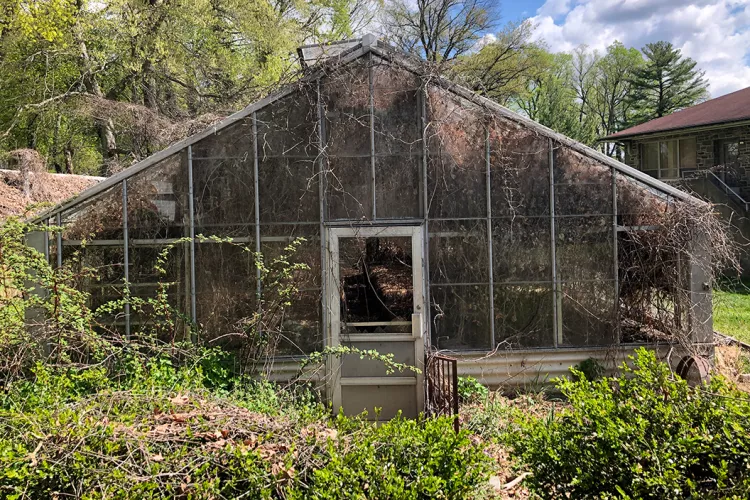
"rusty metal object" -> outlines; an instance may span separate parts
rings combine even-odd
[[[459,421],[458,417],[459,411],[458,378],[457,359],[437,354],[428,354],[425,364],[426,384],[426,413],[431,416],[449,416],[453,417],[455,431],[459,432]]]
[[[711,365],[709,361],[705,358],[700,356],[691,356],[690,355],[682,358],[678,364],[675,373],[687,381],[693,387],[701,384],[709,380]]]

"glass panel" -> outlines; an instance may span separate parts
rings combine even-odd
[[[267,158],[259,161],[259,192],[260,222],[320,222],[320,195],[315,161],[311,159]]]
[[[434,218],[454,218],[487,216],[486,169],[486,153],[484,115],[482,109],[468,101],[457,97],[442,89],[430,88],[428,92],[428,115],[430,122],[427,132],[429,153],[428,166],[428,189],[429,217]]]
[[[85,246],[64,244],[63,249],[63,261],[66,265],[71,266],[76,277],[75,282],[77,288],[89,294],[88,306],[92,311],[112,301],[122,299],[124,288],[124,246]],[[97,319],[106,327],[119,327],[124,331],[124,307],[112,313],[100,314]]]
[[[368,325],[356,326],[351,323],[388,322],[399,322],[410,321],[413,310],[413,276],[411,248],[411,238],[407,237],[343,238],[339,240],[340,258],[340,280],[341,314],[342,323],[350,323],[345,331],[352,333],[393,332],[388,326]]]
[[[208,242],[195,244],[196,294],[196,305],[197,323],[201,326],[202,338],[210,342],[219,338],[218,344],[229,348],[241,345],[240,333],[253,326],[254,315],[257,311],[257,289],[256,268],[254,254],[256,248],[253,240],[244,245]]]
[[[569,215],[611,215],[613,212],[613,195],[611,182],[604,184],[569,184],[555,185],[555,214],[560,216]]]
[[[242,237],[254,234],[255,209],[254,190],[254,164],[252,156],[244,159],[231,159],[193,160],[194,203],[195,217],[195,234]]]
[[[375,115],[375,153],[379,155],[407,154],[421,155],[422,146],[421,139],[420,114],[418,92],[420,85],[419,78],[412,73],[396,68],[389,62],[382,65],[374,65],[372,69],[373,75],[373,99]]]
[[[468,220],[466,221],[432,221],[429,226],[430,239],[429,246],[429,253],[430,279],[432,283],[489,283],[489,251],[487,239],[487,220]]]
[[[171,157],[139,173],[127,180],[129,238],[136,239],[180,238],[189,235],[188,175],[186,153],[182,153]]]
[[[614,318],[614,282],[610,281],[590,282],[591,281],[566,283],[562,284],[562,308],[563,344],[569,346],[611,345],[617,342]]]
[[[261,225],[260,229],[261,239],[261,250],[266,266],[273,270],[274,266],[273,262],[285,255],[288,264],[304,264],[309,268],[305,270],[296,270],[291,277],[296,287],[302,289],[318,289],[321,285],[321,261],[320,232],[319,225],[303,225]],[[295,252],[290,253],[285,250],[288,246],[299,238],[305,239],[297,248]],[[275,268],[287,266],[282,261]],[[276,272],[276,276],[271,276],[272,279],[277,279],[280,273]]]
[[[555,215],[611,214],[613,209],[611,168],[595,162],[565,147],[557,147],[554,153],[555,209]]]
[[[323,339],[321,321],[321,296],[320,291],[310,290],[312,291],[302,291],[291,298],[291,305],[283,310],[283,317],[280,321],[280,340],[276,351],[277,355],[295,355],[308,354],[322,349]]]
[[[660,215],[667,209],[667,201],[664,195],[643,183],[622,174],[617,174],[617,202],[618,224],[622,226],[646,226],[660,223]]]
[[[641,156],[641,170],[646,173],[658,179],[659,155],[659,143],[653,143],[646,143],[641,145],[642,149]]]
[[[452,157],[443,155],[438,157],[431,156],[428,162],[428,209],[430,218],[456,218],[483,217],[487,216],[486,195],[486,170],[483,163],[477,163],[467,166],[456,163]]]
[[[256,113],[259,158],[265,158],[271,156],[316,157],[318,153],[318,120],[316,90],[308,84],[301,83],[297,89],[289,96],[279,100],[263,108]]]
[[[421,214],[421,159],[417,157],[413,158],[401,157],[378,157],[376,161],[376,175],[375,179],[376,197],[376,218],[418,218]]]
[[[432,345],[438,349],[450,349],[454,350],[471,349],[492,349],[489,307],[489,285],[464,286],[450,285],[432,285],[430,289]]]
[[[614,280],[614,263],[612,223],[612,217],[572,217],[570,218],[556,218],[556,251],[558,275],[561,280]]]
[[[679,178],[678,160],[677,153],[677,141],[660,142],[660,178],[665,179],[674,179]]]
[[[64,230],[62,234],[64,240],[119,240],[123,240],[123,228],[122,185],[120,184],[107,190],[63,213],[61,219]],[[57,237],[53,234],[52,239]]]
[[[691,138],[689,139],[680,139],[679,144],[680,159],[679,166],[683,172],[686,170],[695,169],[697,164],[697,153],[696,138]]]
[[[493,219],[492,223],[493,253],[493,267],[494,279],[495,283],[511,281],[543,281],[550,282],[552,278],[551,263],[552,258],[551,249],[550,220],[546,217],[517,217],[513,218]]]
[[[548,139],[528,129],[506,120],[494,119],[490,126],[490,148],[492,216],[541,215],[548,214],[550,202],[549,191],[549,166]]]
[[[332,75],[322,80],[322,92],[325,121],[326,145],[329,156],[370,155],[370,103],[369,76],[366,61],[359,61],[340,69]]]
[[[722,179],[728,186],[733,187],[739,186],[739,181],[740,177],[738,160],[739,156],[739,142],[735,140],[730,140],[721,142],[721,154],[720,163],[722,167],[719,169]]]
[[[554,345],[553,312],[553,297],[551,285],[534,285],[512,286],[508,285],[496,286],[494,290],[495,337],[497,343],[506,348],[519,348],[550,347]]]
[[[252,122],[250,118],[245,118],[232,125],[222,129],[192,145],[192,154],[193,158],[238,159],[242,161],[252,160],[253,154],[253,147]]]
[[[372,215],[372,170],[370,158],[329,158],[329,170],[326,177],[327,181],[327,192],[328,218],[334,220],[353,220],[370,219]]]
[[[133,295],[145,299],[154,299],[157,295],[160,286],[166,286],[167,302],[173,311],[166,316],[161,312],[155,312],[151,304],[146,304],[142,307],[131,306],[131,331],[157,331],[163,341],[171,341],[188,337],[187,326],[182,318],[188,317],[190,310],[189,251],[189,243],[185,242],[174,246],[135,246],[131,244],[129,248],[129,276]],[[159,264],[160,254],[166,249],[167,253],[164,264]],[[156,267],[161,267],[165,273],[160,272]]]
[[[649,234],[642,231],[620,231],[618,235],[619,283],[619,308],[622,342],[630,343],[634,342],[673,341],[677,338],[671,335],[680,333],[680,303],[684,304],[682,311],[686,314],[690,309],[689,284],[679,286],[664,286],[681,279],[678,271],[682,268],[684,275],[682,279],[689,280],[687,266],[681,266],[677,254],[673,251],[667,251],[663,246],[657,247],[648,244]]]

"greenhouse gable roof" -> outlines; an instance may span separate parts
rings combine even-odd
[[[306,70],[306,74],[299,80],[261,99],[202,131],[184,139],[83,191],[75,197],[37,216],[35,220],[40,221],[55,215],[104,191],[192,145],[247,117],[270,104],[291,94],[298,89],[297,84],[302,81],[313,82],[328,74],[333,68],[348,64],[371,53],[389,62],[397,65],[419,76],[423,76],[427,73],[424,63],[394,49],[381,45],[373,35],[366,35],[358,44],[319,63]],[[474,103],[495,114],[533,130],[583,155],[600,162],[656,190],[685,201],[702,202],[700,200],[687,193],[654,178],[544,126],[468,89],[439,76],[431,75],[430,82],[436,84],[457,95]]]

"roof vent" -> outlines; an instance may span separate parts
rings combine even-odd
[[[345,52],[358,46],[367,47],[377,46],[378,41],[376,36],[372,34],[366,34],[360,39],[345,40],[341,41],[323,44],[312,44],[299,47],[297,50],[302,68],[306,69],[322,61],[339,56]]]

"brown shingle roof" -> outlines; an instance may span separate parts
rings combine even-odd
[[[750,120],[750,87],[726,95],[706,101],[702,103],[621,131],[603,138],[602,140],[616,139],[701,126],[719,124],[745,120]]]

